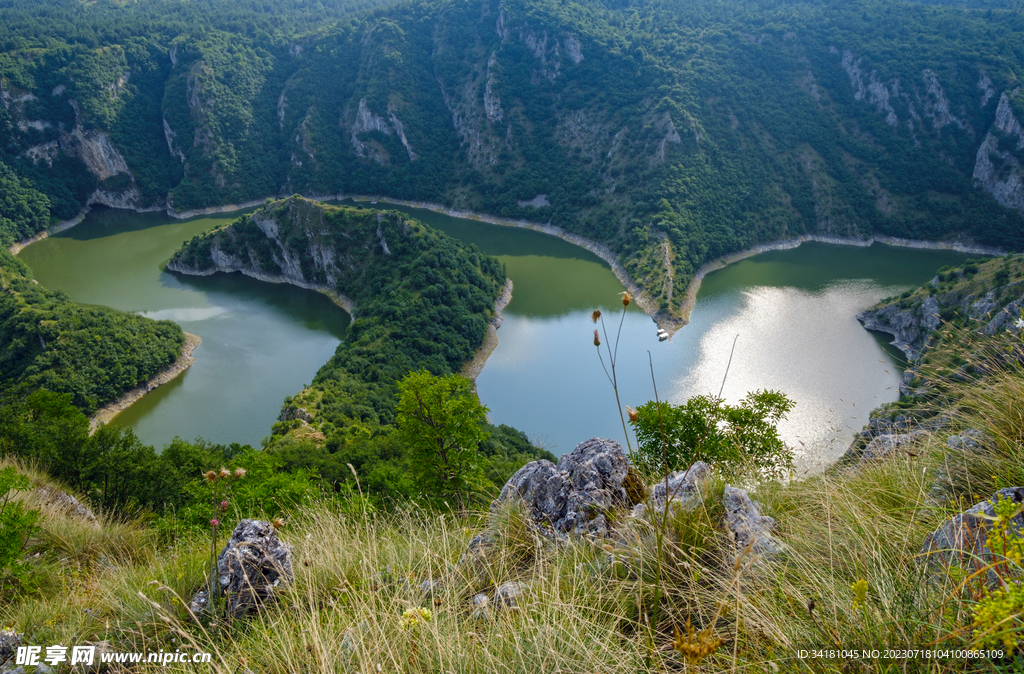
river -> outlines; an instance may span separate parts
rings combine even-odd
[[[705,277],[689,323],[668,342],[658,342],[654,321],[632,306],[624,312],[616,371],[622,403],[637,406],[653,398],[649,352],[660,397],[678,403],[697,393],[719,393],[732,402],[757,389],[781,389],[797,403],[779,431],[796,450],[799,472],[815,472],[839,456],[875,406],[897,398],[901,364],[897,352],[860,326],[854,315],[881,299],[927,281],[941,265],[962,263],[968,254],[873,245],[867,248],[808,243],[796,249],[765,253],[736,263]],[[192,367],[173,382],[146,395],[113,422],[132,426],[143,441],[161,446],[175,436],[258,445],[279,412],[283,398],[307,385],[346,334],[347,315],[321,294],[232,275],[188,279],[162,269],[182,241],[239,214],[205,216],[179,222],[161,214],[137,214],[100,209],[72,229],[29,246],[20,255],[44,286],[66,290],[72,299],[174,320],[203,339]],[[612,389],[593,345],[591,310],[601,307],[613,347],[621,316],[621,285],[603,261],[570,243],[537,232],[454,218],[421,209],[400,209],[501,259],[516,287],[494,352],[477,380],[478,390],[493,423],[507,423],[524,431],[536,442],[559,454],[594,435],[622,439],[623,432]],[[734,338],[737,346],[725,377]]]

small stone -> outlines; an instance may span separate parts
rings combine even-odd
[[[43,663],[41,663],[35,666],[35,674],[55,674],[56,670],[52,667]]]
[[[494,603],[496,607],[503,608],[512,608],[517,606],[517,598],[522,596],[524,589],[520,583],[516,582],[506,582],[499,586],[494,593]]]
[[[427,598],[432,599],[439,596],[443,589],[443,583],[430,579],[429,579],[422,582],[419,587],[420,592]]]

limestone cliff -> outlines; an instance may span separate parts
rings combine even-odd
[[[1024,155],[1024,130],[1013,112],[1008,95],[1004,92],[1000,97],[995,120],[985,137],[978,150],[973,176],[978,185],[992,196],[1003,206],[1024,212],[1024,167],[1021,162]]]

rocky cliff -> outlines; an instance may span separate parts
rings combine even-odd
[[[1024,167],[1022,163],[1024,156],[1024,130],[1013,112],[1008,95],[1005,91],[1000,97],[994,122],[986,134],[978,150],[973,176],[979,185],[1002,205],[1020,211],[1024,211]]]
[[[966,334],[993,336],[1004,332],[1017,333],[1024,324],[1024,263],[1018,255],[971,263],[955,269],[944,269],[930,282],[922,288],[885,301],[858,316],[865,328],[894,336],[892,344],[903,351],[911,365],[905,373],[901,392],[908,394],[922,385],[919,379],[922,361],[939,336],[939,332],[947,328],[966,330]],[[964,375],[973,367],[967,358],[956,364]]]

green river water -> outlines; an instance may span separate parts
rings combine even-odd
[[[734,337],[737,344],[722,396],[735,401],[751,390],[769,388],[785,391],[798,405],[781,427],[783,437],[796,448],[799,471],[816,471],[839,456],[875,406],[896,399],[901,367],[897,352],[860,326],[854,315],[881,299],[927,281],[941,265],[961,263],[968,255],[876,245],[866,248],[807,243],[796,249],[763,253],[706,276],[689,324],[667,342],[658,342],[653,320],[633,308],[625,314],[619,350],[618,370],[622,403],[637,406],[654,397],[647,357],[650,350],[661,397],[678,403],[696,393],[718,393]],[[278,415],[284,397],[307,385],[344,337],[349,317],[325,296],[293,287],[264,283],[233,274],[193,279],[164,271],[163,267],[181,242],[213,226],[234,219],[239,213],[174,220],[163,214],[141,214],[98,209],[76,227],[27,247],[20,255],[43,285],[64,290],[75,300],[174,320],[202,339],[194,365],[174,381],[151,392],[113,421],[132,426],[143,441],[161,447],[175,436],[258,445]],[[490,408],[491,422],[512,424],[559,455],[593,435],[623,440],[614,394],[592,346],[591,310],[600,306],[618,325],[621,286],[606,264],[592,254],[559,239],[528,230],[453,218],[424,210],[400,209],[503,260],[515,287],[495,349],[477,382],[481,401]]]

